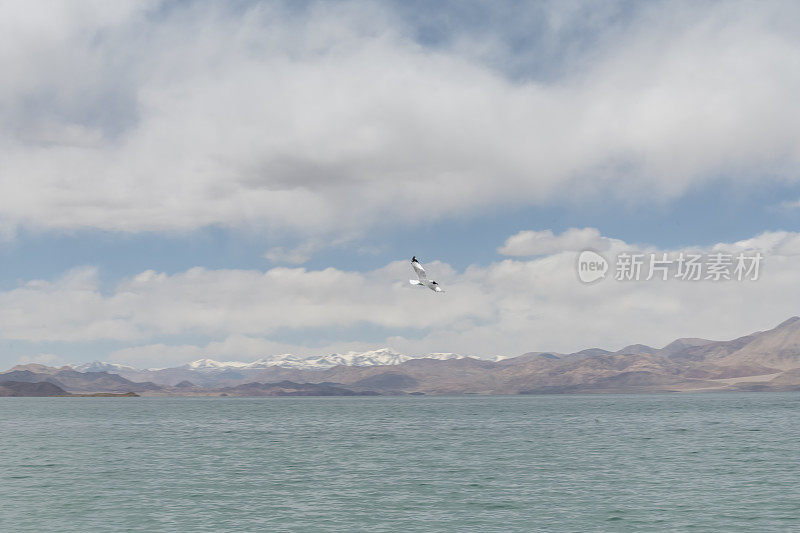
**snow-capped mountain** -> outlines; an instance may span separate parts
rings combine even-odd
[[[250,362],[228,361],[218,361],[207,357],[174,368],[204,373],[214,373],[232,370],[241,371],[258,370],[276,367],[300,370],[318,370],[331,368],[337,366],[362,366],[397,365],[412,359],[423,358],[442,360],[459,359],[465,356],[452,353],[433,353],[423,356],[414,357],[398,353],[388,348],[362,352],[348,352],[340,354],[336,353],[318,356],[302,357],[291,354],[279,354],[263,358]],[[82,372],[93,371],[102,371],[114,373],[138,372],[136,368],[118,364],[98,361],[79,365],[71,365],[74,369]],[[170,369],[146,369],[149,371],[166,370]]]
[[[230,361],[221,362],[210,359],[201,359],[182,366],[181,368],[207,372],[215,372],[227,370],[238,370],[261,369],[272,367],[288,368],[302,370],[325,369],[337,366],[361,366],[396,365],[415,358],[411,356],[397,353],[387,348],[363,352],[349,352],[341,354],[336,353],[318,356],[302,357],[291,354],[282,354],[260,359],[249,363]],[[442,360],[463,358],[463,356],[451,353],[433,353],[422,357]]]
[[[425,358],[441,360],[461,359],[465,357],[465,356],[453,353],[431,353],[426,356],[422,357]]]
[[[95,361],[90,363],[78,364],[79,365],[74,364],[66,365],[74,370],[81,372],[101,372],[116,373],[128,371],[139,371],[135,367],[114,363]]]
[[[260,359],[249,363],[234,361],[218,361],[208,358],[203,358],[177,367],[191,370],[212,372],[233,369],[257,369],[270,367],[276,365],[273,361],[265,359]]]
[[[349,352],[342,354],[332,354],[320,356],[314,356],[291,362],[287,361],[280,366],[291,368],[329,368],[335,366],[364,366],[387,365],[396,365],[413,358],[412,357],[398,353],[386,348],[364,352]]]

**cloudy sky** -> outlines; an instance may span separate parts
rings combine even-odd
[[[773,326],[800,310],[800,106],[800,6],[791,2],[381,2],[291,2],[93,1],[28,3],[11,1],[0,3],[0,365],[108,360],[143,366],[168,366],[206,356],[247,361],[277,353],[314,354],[389,347],[404,353],[454,352],[477,356],[514,355],[533,350],[571,351],[594,346],[616,349],[634,342],[660,346],[679,336],[730,338]],[[762,253],[760,277],[754,281],[614,280],[614,258],[621,253]],[[587,286],[576,277],[577,253],[589,247],[612,262],[608,278]],[[408,286],[410,255],[417,255],[448,291],[444,296]]]

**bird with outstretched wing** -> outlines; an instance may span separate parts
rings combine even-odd
[[[444,290],[440,287],[436,281],[428,280],[426,272],[415,256],[411,259],[411,264],[418,278],[417,280],[409,280],[410,284],[415,286],[426,287],[436,292],[444,292]]]

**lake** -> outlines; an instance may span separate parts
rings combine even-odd
[[[414,531],[781,531],[800,530],[800,393],[636,395],[279,398],[0,398],[0,531]]]

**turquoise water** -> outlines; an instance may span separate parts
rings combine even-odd
[[[737,394],[470,397],[267,398],[259,399],[215,398],[2,398],[0,402],[0,531],[538,531],[800,531],[800,393]]]

